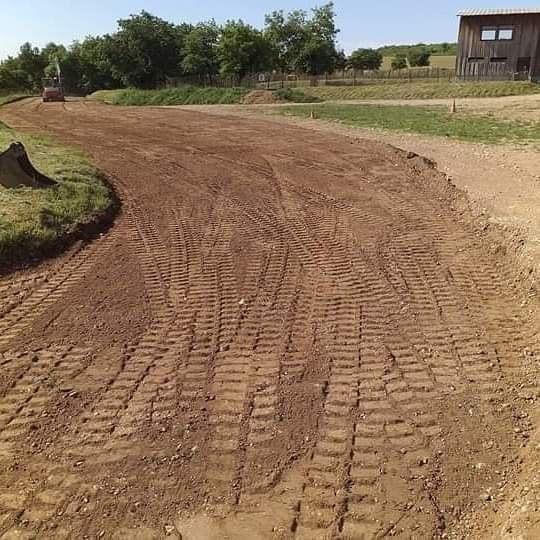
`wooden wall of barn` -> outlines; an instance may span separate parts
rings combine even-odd
[[[519,58],[531,57],[530,75],[540,79],[540,14],[529,14],[527,15],[468,16],[461,17],[458,48],[457,64],[456,68],[458,77],[467,78],[505,78],[509,74],[517,72]],[[514,31],[513,39],[508,41],[481,41],[481,35],[482,27],[512,27]],[[491,62],[491,58],[507,58],[507,62]],[[484,58],[484,61],[468,61],[472,58]]]

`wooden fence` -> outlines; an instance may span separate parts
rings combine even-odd
[[[265,73],[250,75],[242,78],[214,76],[208,77],[184,77],[166,80],[165,87],[172,87],[188,85],[220,87],[231,87],[238,86],[256,89],[272,89],[314,86],[352,86],[368,84],[406,83],[421,82],[449,82],[458,80],[455,69],[445,68],[426,67],[397,70],[385,70],[363,71],[346,70],[320,76],[299,75],[293,74]],[[484,73],[474,73],[469,76],[459,78],[459,80],[523,80],[519,74],[501,70],[491,75]]]

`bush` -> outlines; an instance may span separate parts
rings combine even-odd
[[[373,49],[358,49],[351,54],[348,63],[353,69],[360,70],[378,70],[381,66],[383,61],[383,57],[381,53]]]
[[[310,95],[305,94],[304,92],[298,89],[288,88],[284,88],[275,91],[275,95],[279,100],[297,103],[314,103],[322,101],[320,98]]]
[[[404,69],[408,67],[407,60],[406,56],[403,54],[397,54],[392,60],[391,66],[393,70],[397,70]]]
[[[430,58],[431,54],[427,48],[421,47],[423,48],[416,48],[410,49],[407,55],[408,62],[411,67],[424,67],[430,65]]]

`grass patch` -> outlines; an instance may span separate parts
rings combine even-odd
[[[30,94],[18,93],[11,93],[9,94],[4,94],[0,95],[0,106],[20,100],[29,97],[31,97]]]
[[[326,104],[313,107],[296,106],[292,107],[286,107],[275,112],[283,114],[309,118],[312,110],[322,120],[338,121],[348,125],[359,127],[377,128],[419,134],[446,137],[468,141],[492,143],[540,141],[540,124],[536,122],[525,122],[500,120],[484,115],[470,115],[450,114],[446,108],[402,106],[388,106],[336,105]]]
[[[456,64],[456,55],[432,55],[430,58],[430,67],[435,68],[442,68],[451,69],[455,68]],[[393,56],[383,56],[383,60],[382,69],[390,70],[393,58]]]
[[[393,81],[385,84],[367,84],[356,86],[331,86],[309,87],[301,89],[307,94],[312,95],[326,101],[331,100],[379,99],[443,99],[481,97],[497,97],[517,95],[540,94],[540,84],[525,82],[504,81],[500,82],[419,82]]]
[[[279,100],[284,101],[296,103],[314,103],[322,101],[321,99],[315,96],[306,94],[303,90],[296,88],[285,88],[274,91],[274,93]]]
[[[249,90],[244,88],[220,88],[186,86],[177,88],[158,90],[143,90],[133,89],[102,91],[98,91],[91,95],[91,98],[116,105],[135,106],[155,105],[153,106],[180,105],[240,104]]]
[[[0,266],[5,266],[38,257],[55,250],[68,234],[74,231],[78,226],[91,223],[111,209],[113,204],[112,195],[103,181],[102,175],[89,163],[82,153],[74,149],[56,145],[46,137],[30,136],[17,133],[0,122],[0,149],[5,150],[13,140],[20,140],[25,146],[34,165],[44,173],[58,181],[58,186],[47,189],[34,189],[30,188],[8,189],[0,186]]]

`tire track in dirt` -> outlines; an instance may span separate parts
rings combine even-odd
[[[476,399],[485,415],[468,418],[462,433],[476,453],[474,459],[496,465],[497,449],[490,454],[475,434],[488,426],[509,454],[516,444],[509,417],[499,415],[506,385],[531,385],[525,374],[538,347],[538,334],[509,285],[513,275],[494,251],[457,220],[440,179],[427,166],[396,151],[368,144],[352,146],[345,140],[289,128],[170,110],[105,108],[89,103],[69,103],[69,112],[22,103],[2,112],[29,125],[43,126],[88,148],[112,178],[125,210],[113,232],[55,266],[0,283],[0,351],[0,451],[6,464],[15,458],[29,467],[18,482],[26,497],[17,497],[14,472],[6,469],[0,477],[6,496],[0,496],[0,533],[22,530],[46,538],[53,530],[66,537],[134,535],[141,526],[158,538],[179,512],[238,518],[260,529],[264,538],[325,538],[430,537],[439,534],[452,500],[441,503],[438,480],[450,471],[455,490],[483,482],[442,459],[439,452],[456,433],[455,420],[448,412]],[[117,287],[127,299],[144,297],[149,320],[136,337],[102,350],[94,333],[73,335],[69,345],[51,331],[50,346],[34,354],[13,345],[51,306],[67,304],[73,286],[104,287],[104,299],[113,299]],[[82,398],[69,405],[69,426],[53,415],[44,422],[42,440],[49,461],[23,448],[41,414],[54,406],[59,393],[49,382],[83,388]],[[141,286],[130,275],[135,268],[125,267],[125,287],[90,279],[103,254],[121,266],[112,248],[120,243],[140,271]],[[106,302],[97,304],[95,317],[108,313]],[[116,137],[124,141],[122,153],[115,151]],[[116,325],[129,326],[128,314]],[[471,491],[470,504],[480,499]]]
[[[116,233],[110,233],[84,249],[80,255],[71,259],[43,280],[43,284],[37,287],[21,302],[11,307],[0,319],[0,350],[5,350],[14,339],[31,326],[34,321],[49,308],[63,299],[70,289],[82,281],[100,259],[112,246],[116,237]]]

